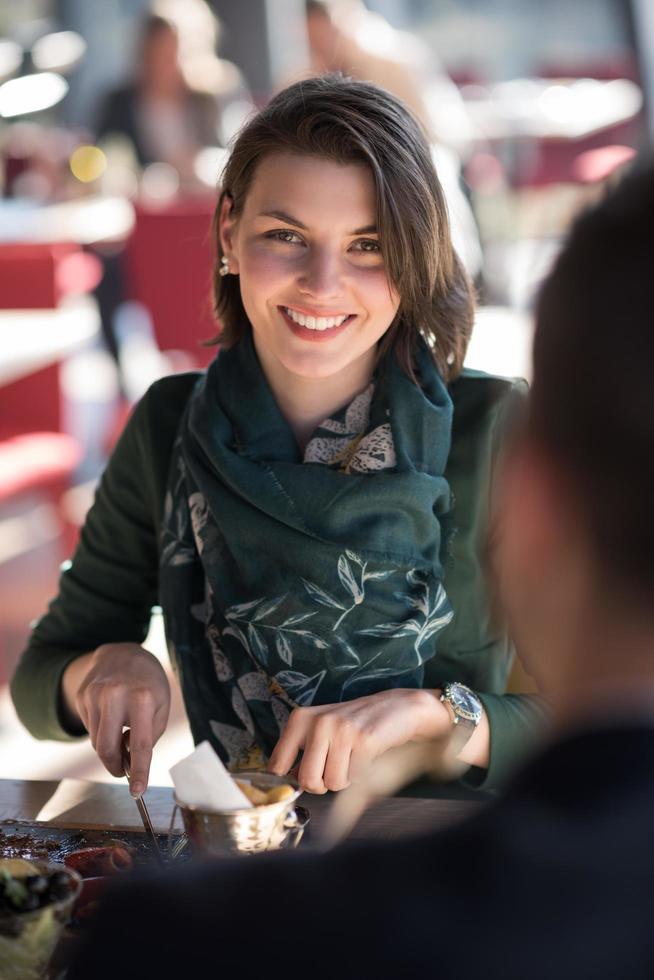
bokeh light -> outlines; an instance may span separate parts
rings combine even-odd
[[[80,181],[84,183],[89,183],[97,179],[105,172],[107,165],[107,160],[103,151],[96,146],[90,145],[83,145],[76,148],[70,158],[70,169],[74,176]]]
[[[61,75],[50,72],[43,72],[9,80],[0,86],[0,115],[6,118],[38,112],[56,105],[68,93],[68,83]]]
[[[62,31],[43,36],[34,45],[31,52],[32,61],[35,67],[43,71],[61,71],[70,70],[79,63],[85,54],[87,45],[83,38],[77,33],[73,31]]]
[[[141,193],[143,197],[155,202],[164,202],[173,199],[179,190],[180,180],[178,172],[171,165],[164,163],[154,163],[147,166],[143,171],[141,181]]]
[[[14,41],[4,38],[0,38],[0,78],[5,78],[13,73],[20,67],[23,57],[23,53],[21,47]]]

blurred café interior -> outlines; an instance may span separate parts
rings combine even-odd
[[[466,364],[498,374],[528,377],[533,296],[573,218],[651,138],[654,121],[654,3],[643,0],[387,0],[334,0],[327,19],[321,5],[296,0],[1,0],[0,9],[0,738],[0,778],[38,779],[72,777],[111,780],[88,744],[37,743],[20,727],[12,708],[7,685],[30,628],[56,591],[60,566],[70,557],[103,466],[134,404],[157,377],[206,366],[215,350],[202,344],[217,333],[210,302],[211,220],[219,177],[230,140],[252,111],[290,81],[313,73],[343,71],[385,86],[402,97],[426,126],[449,206],[456,247],[477,288],[480,306]],[[169,784],[168,769],[192,743],[178,695],[169,727],[154,756],[152,783]],[[166,660],[160,616],[154,613],[147,647]],[[169,95],[182,86],[189,110],[180,114]],[[513,690],[529,690],[529,679],[515,671]],[[160,30],[152,14],[175,24],[175,31]]]

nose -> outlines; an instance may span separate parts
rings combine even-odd
[[[341,292],[341,263],[339,254],[327,248],[313,248],[308,250],[298,277],[298,285],[301,291],[317,300],[323,301],[337,297]]]

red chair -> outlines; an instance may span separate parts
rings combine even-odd
[[[540,141],[519,175],[518,186],[544,187],[560,183],[578,183],[578,159],[581,155],[617,145],[632,147],[638,146],[642,139],[643,115],[642,109],[636,116],[614,124],[589,136],[575,140],[551,139]],[[553,80],[589,78],[604,81],[626,79],[642,86],[637,61],[632,55],[618,56],[584,62],[574,60],[542,63],[536,70],[536,75],[540,78]]]
[[[155,336],[160,350],[180,350],[190,353],[197,366],[205,367],[215,354],[215,348],[205,348],[200,344],[216,335],[218,329],[211,308],[211,220],[215,202],[214,197],[204,197],[185,199],[161,206],[137,204],[134,229],[126,247],[125,268],[129,298],[142,303],[151,314]]]
[[[71,243],[2,243],[0,247],[0,309],[56,309],[64,295],[85,293],[93,290],[101,275],[101,266],[96,257],[82,251],[78,245]]]
[[[64,433],[42,432],[32,432],[5,439],[0,443],[0,505],[29,491],[41,490],[58,502],[68,487],[70,475],[81,460],[81,449],[76,439]]]
[[[0,506],[36,490],[47,497],[57,509],[69,547],[73,542],[73,533],[61,507],[61,499],[81,458],[81,448],[77,440],[63,432],[62,405],[58,364],[54,363],[25,375],[0,387]],[[0,244],[0,309],[55,309],[66,294],[85,292],[96,284],[101,270],[97,259],[84,253],[78,245],[68,243]]]
[[[608,179],[611,175],[633,159],[636,155],[636,150],[630,147],[618,145],[610,145],[595,149],[589,150],[581,154],[575,159],[573,169],[575,179],[581,183],[587,184],[600,183]]]
[[[95,285],[101,270],[97,259],[82,252],[80,246],[70,243],[0,244],[0,309],[55,309],[67,293],[85,291]],[[62,428],[62,412],[58,364],[54,363],[0,387],[0,438],[4,439],[36,430],[60,432]]]

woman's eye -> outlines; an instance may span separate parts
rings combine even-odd
[[[267,239],[284,243],[293,244],[302,243],[302,240],[297,233],[287,230],[278,230],[270,232],[265,235]]]
[[[354,250],[369,254],[381,254],[381,247],[378,240],[361,239],[354,243],[352,247]]]

